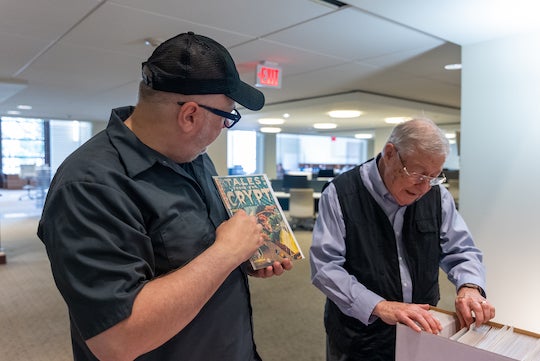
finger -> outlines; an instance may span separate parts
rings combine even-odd
[[[467,307],[463,306],[458,307],[460,308],[456,308],[456,313],[458,317],[460,327],[462,328],[465,327],[469,327],[470,323],[472,322],[472,318],[470,310]],[[469,315],[469,319],[466,319],[464,315]]]
[[[427,320],[421,317],[419,319],[414,322],[420,327],[420,328],[426,332],[430,333],[434,333],[430,324]]]
[[[259,278],[267,278],[273,275],[273,269],[272,265],[267,267],[256,270],[253,274],[252,272],[252,276]]]
[[[267,266],[269,267],[264,268],[264,276],[262,277],[266,278],[270,277],[274,274],[274,270],[273,266]]]
[[[460,304],[461,314],[463,318],[465,326],[468,327],[473,323],[474,323],[477,317],[477,313],[482,311],[479,303],[469,297],[465,297]]]
[[[284,267],[283,269],[282,264],[276,261],[276,262],[273,263],[273,271],[272,269],[273,274],[278,276],[284,273]]]
[[[480,302],[482,302],[474,300],[471,306],[472,311],[474,311],[474,321],[477,327],[481,325],[485,322],[484,316],[484,312],[482,306]]]
[[[281,264],[284,269],[287,270],[287,271],[292,269],[293,268],[293,264],[291,260],[289,259],[284,259]]]
[[[418,323],[409,318],[407,318],[403,320],[400,321],[412,329],[417,332],[421,332],[422,330]]]
[[[428,320],[431,326],[432,331],[434,331],[431,333],[438,334],[443,329],[442,325],[439,319],[435,317],[430,317]]]
[[[435,317],[434,317],[429,313],[419,315],[421,316],[419,320],[418,320],[425,331],[434,334],[438,334],[442,327],[439,320]]]
[[[487,300],[483,300],[481,303],[481,304],[483,311],[484,318],[484,322],[486,322],[493,318],[494,316],[494,309],[489,303]]]
[[[252,272],[251,271],[251,275],[252,277],[261,278],[263,277],[263,272],[265,271],[260,269]]]

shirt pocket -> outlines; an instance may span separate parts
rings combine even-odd
[[[207,214],[202,212],[184,212],[178,215],[165,224],[161,226],[150,234],[155,258],[156,271],[157,275],[165,273],[183,266],[199,255],[211,245],[215,239],[215,229],[213,225],[209,220]]]

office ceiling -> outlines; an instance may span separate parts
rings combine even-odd
[[[284,113],[290,113],[282,131],[310,134],[324,133],[347,135],[384,126],[383,117],[427,115],[442,125],[460,126],[460,71],[443,70],[445,64],[460,63],[461,45],[484,41],[536,26],[532,18],[534,1],[459,0],[455,1],[347,0],[339,7],[316,0],[195,0],[185,1],[163,0],[119,0],[109,1],[87,0],[3,0],[0,5],[0,115],[7,115],[19,105],[32,105],[32,110],[20,110],[23,117],[40,117],[53,119],[107,121],[111,108],[136,103],[141,64],[154,49],[144,43],[148,39],[159,42],[181,32],[191,31],[212,37],[226,46],[234,57],[243,80],[254,85],[257,65],[264,61],[276,63],[282,68],[282,87],[278,89],[261,88],[267,99],[265,108],[258,113],[239,108],[244,116],[237,129],[258,129],[257,119],[261,117],[280,117]],[[352,108],[364,111],[362,116],[349,120],[333,120],[325,113],[336,108]],[[315,131],[312,123],[335,121],[339,127],[330,131]]]

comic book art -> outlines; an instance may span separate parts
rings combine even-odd
[[[255,215],[263,228],[264,243],[250,259],[252,267],[255,270],[269,266],[275,261],[281,261],[286,258],[293,260],[305,258],[296,240],[296,239],[273,191],[266,175],[262,174],[252,175],[215,176],[214,181],[230,217],[241,208],[251,215]]]

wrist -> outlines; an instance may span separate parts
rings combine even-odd
[[[486,297],[486,295],[483,289],[479,286],[475,284],[471,283],[464,283],[459,287],[458,291],[463,288],[466,288],[475,289],[484,297]]]

